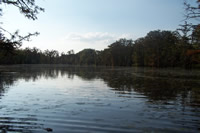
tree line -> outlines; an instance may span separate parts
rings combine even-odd
[[[136,66],[159,67],[184,67],[189,68],[196,65],[200,64],[200,54],[195,54],[187,55],[188,51],[200,49],[200,31],[198,27],[192,34],[190,38],[183,35],[177,31],[162,31],[158,30],[154,31],[150,31],[146,36],[138,39],[134,41],[126,39],[120,39],[115,42],[111,44],[105,49],[100,51],[92,49],[85,49],[75,54],[73,50],[69,51],[65,53],[64,52],[60,53],[55,50],[49,50],[41,51],[40,49],[36,48],[14,49],[11,53],[4,50],[0,50],[0,64],[59,64],[78,65],[115,66]]]

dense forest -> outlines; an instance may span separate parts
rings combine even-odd
[[[80,65],[93,65],[116,66],[139,66],[162,67],[184,67],[189,68],[196,65],[200,63],[200,55],[198,54],[200,47],[200,31],[198,26],[196,30],[195,30],[190,38],[183,36],[177,31],[162,31],[158,30],[149,32],[146,36],[138,39],[134,41],[133,40],[121,39],[109,45],[105,50],[99,51],[92,49],[85,49],[75,54],[73,50],[69,51],[65,53],[64,52],[60,53],[55,50],[48,50],[42,51],[36,48],[14,49],[12,52],[1,49],[0,52],[0,64],[57,64]]]
[[[101,51],[96,50],[92,49],[85,49],[75,54],[73,50],[69,51],[65,51],[61,53],[55,50],[48,50],[42,51],[37,48],[30,48],[20,49],[23,40],[29,40],[30,36],[34,35],[38,35],[38,33],[29,34],[26,36],[20,36],[17,31],[13,34],[11,34],[11,39],[7,39],[2,32],[7,31],[0,27],[0,64],[57,64],[80,65],[122,66],[137,66],[160,67],[183,67],[188,68],[195,67],[199,67],[200,63],[200,24],[196,23],[187,23],[192,19],[196,19],[200,18],[200,1],[197,0],[197,5],[198,6],[194,7],[185,2],[186,18],[185,24],[181,25],[180,24],[180,28],[174,31],[165,31],[159,30],[151,31],[144,37],[134,40],[120,39],[115,42],[111,44],[105,49]],[[6,0],[2,2],[6,4],[12,4],[20,8],[21,13],[26,17],[33,20],[37,19],[36,15],[37,15],[39,11],[44,11],[44,9],[37,6],[29,1],[25,5],[19,1],[15,3],[11,3]],[[29,4],[32,6],[25,6]],[[34,10],[30,8],[34,8]]]

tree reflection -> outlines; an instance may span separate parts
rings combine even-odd
[[[1,69],[0,78],[0,94],[2,95],[5,91],[7,86],[11,86],[18,80],[22,79],[26,81],[36,81],[42,77],[46,79],[54,79],[60,76],[65,76],[70,79],[73,79],[75,75],[83,79],[88,81],[96,79],[101,79],[110,87],[117,93],[124,94],[132,94],[132,92],[135,92],[145,96],[151,101],[156,101],[160,100],[163,101],[176,100],[177,98],[181,98],[182,102],[186,102],[193,106],[200,106],[200,72],[196,71],[193,72],[184,70],[178,70],[180,71],[163,69],[139,68],[117,68],[113,69],[108,67],[76,67],[70,66],[66,67],[62,66],[40,66],[35,66],[15,67],[8,67],[5,69]]]
[[[126,70],[118,71],[113,70],[106,73],[102,76],[101,77],[113,90],[120,93],[121,94],[127,94],[127,93],[127,92],[136,92],[145,96],[151,101],[164,101],[175,100],[178,98],[180,98],[186,102],[191,105],[196,105],[200,106],[200,77],[199,73],[191,74],[191,72],[189,71],[185,71],[181,73],[177,73],[176,71],[167,70],[163,70],[143,69],[145,68],[137,70],[138,69],[131,69],[127,71]],[[128,93],[129,94],[133,94],[132,93]],[[189,75],[187,74],[190,73]]]

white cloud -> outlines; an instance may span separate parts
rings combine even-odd
[[[113,40],[115,36],[111,34],[98,32],[91,32],[83,34],[77,33],[70,33],[66,36],[66,40],[80,41],[83,42],[94,42],[109,40]]]
[[[72,32],[74,33],[68,33],[65,37],[60,40],[59,44],[65,51],[68,50],[74,49],[75,51],[76,52],[77,52],[86,48],[90,48],[98,50],[102,50],[106,48],[112,43],[121,38],[125,38],[130,39],[134,37],[130,34],[116,34],[105,32],[92,32],[82,33],[78,33]]]
[[[105,32],[89,32],[87,33],[71,33],[67,34],[67,36],[65,38],[66,41],[77,41],[85,43],[96,43],[101,42],[101,43],[103,42],[108,43],[113,42],[121,38],[126,38],[130,39],[131,37],[131,35],[129,34],[123,34],[119,35]]]

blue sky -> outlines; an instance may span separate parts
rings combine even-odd
[[[40,35],[37,37],[33,37],[31,42],[24,42],[23,47],[36,47],[43,50],[48,49],[54,49],[60,52],[66,52],[72,49],[77,52],[85,48],[93,48],[99,50],[103,49],[116,40],[120,38],[136,39],[145,36],[149,31],[158,29],[165,30],[174,30],[182,23],[184,11],[183,0],[56,0],[36,0],[37,4],[45,8],[45,12],[38,15],[38,20],[35,21],[29,20],[19,13],[17,9],[11,6],[7,6],[3,5],[3,16],[0,18],[3,22],[3,27],[12,33],[19,28],[21,34],[25,34],[29,32],[39,31]]]

